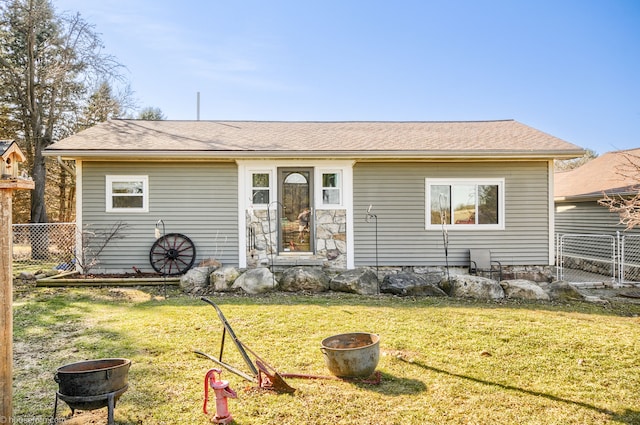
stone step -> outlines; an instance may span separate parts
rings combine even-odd
[[[299,266],[305,266],[314,267],[312,266],[322,267],[324,263],[324,259],[320,258],[312,257],[290,256],[292,257],[284,256],[278,256],[273,259],[273,265],[276,269],[292,267]]]

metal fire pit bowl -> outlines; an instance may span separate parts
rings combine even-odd
[[[377,334],[363,333],[347,333],[332,336],[324,339],[321,344],[321,348],[326,366],[332,374],[338,377],[348,378],[355,377],[370,377],[374,372],[379,360],[379,344],[380,338]]]
[[[104,407],[109,407],[109,424],[113,424],[113,410],[118,399],[128,389],[128,371],[131,364],[130,360],[122,358],[92,360],[74,363],[63,366],[57,369],[54,379],[58,384],[59,390],[56,394],[56,403],[54,409],[54,419],[56,415],[58,397],[66,402],[72,410],[72,414],[76,409],[85,411],[98,409]]]

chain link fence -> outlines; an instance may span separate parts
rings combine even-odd
[[[557,235],[556,272],[558,280],[563,280],[580,285],[598,284],[608,286],[617,284],[636,283],[640,282],[640,235],[621,235],[619,231],[616,235],[596,234],[567,234]]]
[[[635,283],[640,282],[640,235],[625,235],[621,237],[620,254],[620,273],[619,278],[621,283]]]
[[[76,223],[34,223],[30,224],[12,224],[13,238],[13,259],[14,267],[23,268],[30,266],[40,266],[44,268],[55,268],[59,270],[72,270],[75,266]]]

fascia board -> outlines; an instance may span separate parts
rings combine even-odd
[[[582,151],[545,151],[541,152],[467,151],[454,152],[446,151],[401,151],[289,151],[285,152],[279,151],[145,151],[135,150],[121,151],[99,150],[44,150],[43,156],[59,156],[67,159],[130,159],[134,158],[138,160],[151,159],[210,159],[227,160],[259,158],[332,158],[371,160],[482,160],[490,161],[503,160],[528,160],[569,159],[580,155]]]

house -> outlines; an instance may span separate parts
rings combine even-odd
[[[633,163],[640,163],[640,148],[610,152],[604,154],[575,169],[556,173],[555,184],[555,222],[556,232],[560,234],[603,234],[614,235],[619,231],[624,231],[626,226],[620,223],[619,213],[612,212],[605,206],[600,205],[598,201],[603,199],[604,195],[625,197],[634,196],[638,193],[638,182],[633,172]]]
[[[558,265],[565,270],[565,276],[571,274],[571,270],[587,271],[593,275],[578,274],[574,279],[591,281],[601,279],[597,275],[606,276],[619,283],[640,282],[640,228],[626,229],[626,225],[621,224],[619,214],[598,203],[606,196],[627,198],[635,196],[639,190],[637,178],[640,165],[640,148],[606,153],[573,170],[556,173],[555,186],[555,227],[558,250]]]
[[[343,269],[365,266],[396,267],[407,269],[468,265],[470,247],[488,248],[506,268],[549,267],[553,262],[553,160],[580,157],[584,151],[577,146],[513,120],[465,122],[300,122],[111,120],[49,145],[44,154],[76,161],[78,228],[110,227],[116,222],[127,223],[126,237],[115,240],[100,254],[100,268],[105,271],[150,270],[156,236],[176,233],[184,236],[170,242],[166,257],[179,256],[181,248],[188,246],[186,257],[192,256],[198,262],[209,257],[240,268],[267,265],[321,265]],[[310,214],[306,222],[299,214],[308,207]]]

